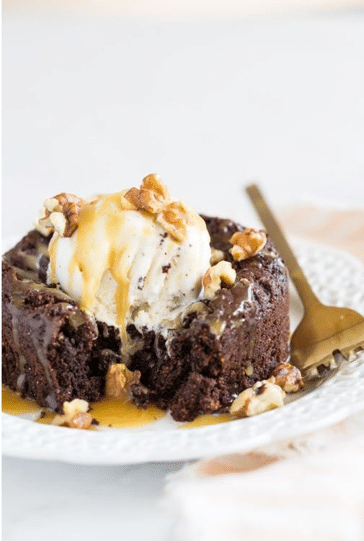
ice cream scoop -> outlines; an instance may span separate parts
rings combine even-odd
[[[210,239],[204,220],[192,209],[181,202],[171,198],[165,186],[155,174],[144,179],[141,187],[108,195],[102,195],[90,202],[80,201],[74,210],[67,213],[65,205],[46,204],[46,221],[55,229],[49,247],[50,260],[47,283],[58,283],[65,292],[78,302],[81,308],[98,320],[119,328],[123,346],[128,342],[126,328],[132,323],[138,330],[147,329],[163,332],[176,327],[180,315],[188,304],[198,299],[201,293],[202,279],[210,264]],[[66,218],[66,226],[72,218],[73,227],[69,236],[64,236],[67,229],[59,214]]]

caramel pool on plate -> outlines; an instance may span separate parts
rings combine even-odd
[[[140,427],[155,422],[164,416],[165,412],[155,407],[149,407],[146,409],[139,408],[131,403],[125,403],[115,399],[107,399],[91,405],[91,415],[100,423],[99,427],[127,428]],[[35,421],[44,424],[51,424],[56,414],[46,409],[41,407],[33,401],[22,398],[12,390],[2,387],[2,411],[9,414],[17,416],[39,413],[39,418]]]
[[[91,414],[100,424],[100,426],[105,426],[117,428],[130,428],[143,426],[155,422],[164,416],[165,412],[157,408],[152,406],[145,409],[139,408],[130,402],[126,403],[116,399],[106,399],[102,401],[91,405]]]
[[[97,403],[91,405],[91,414],[99,423],[99,427],[121,428],[125,429],[139,427],[154,423],[164,417],[167,413],[151,405],[147,409],[139,408],[130,402],[126,403],[116,399],[105,399]],[[53,412],[41,407],[33,401],[22,398],[15,392],[3,386],[2,391],[2,411],[11,415],[20,416],[30,414],[39,414],[39,417],[34,421],[43,424],[51,424],[56,414]],[[228,414],[210,415],[205,414],[200,416],[191,422],[185,423],[176,423],[177,427],[184,428],[196,428],[211,425],[218,424],[232,420],[232,416]]]
[[[40,406],[33,401],[21,398],[19,395],[3,386],[2,389],[2,411],[9,414],[16,415],[20,415],[32,413],[35,413],[41,410]]]

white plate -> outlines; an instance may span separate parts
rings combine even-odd
[[[352,414],[364,409],[364,352],[359,352],[351,363],[344,363],[336,373],[313,390],[304,393],[282,408],[253,417],[215,425],[188,429],[182,429],[167,416],[153,424],[142,428],[128,429],[108,429],[97,431],[85,431],[40,424],[15,416],[3,414],[3,451],[5,455],[27,458],[55,460],[84,464],[128,464],[152,461],[172,461],[217,455],[230,452],[250,450],[259,446],[321,428],[339,421]],[[300,244],[295,251],[314,289],[322,301],[328,304],[351,307],[364,314],[364,268],[359,261],[343,252],[316,245]],[[291,296],[291,314],[294,327],[299,318],[300,304],[294,292]]]

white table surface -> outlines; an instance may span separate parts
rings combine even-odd
[[[5,18],[3,32],[4,49],[3,126],[3,236],[22,235],[31,224],[44,198],[64,190],[86,196],[99,191],[115,191],[138,183],[145,174],[157,171],[170,186],[172,193],[190,202],[198,211],[230,215],[249,225],[257,220],[241,190],[242,184],[258,179],[274,206],[309,198],[346,206],[362,206],[364,191],[364,69],[364,15],[339,15],[314,18],[183,23],[127,22],[122,20]],[[79,539],[93,541],[103,536],[118,539],[171,541],[174,518],[160,507],[166,473],[178,470],[182,464],[153,464],[125,467],[91,467],[3,458],[4,541]]]

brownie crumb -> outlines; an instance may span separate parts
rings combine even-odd
[[[139,277],[138,282],[138,286],[137,286],[139,290],[142,290],[144,287],[145,282],[146,278],[146,276],[142,276],[144,277]]]
[[[166,265],[162,266],[162,273],[166,273],[166,275],[169,271],[171,267],[171,264],[169,263]]]

